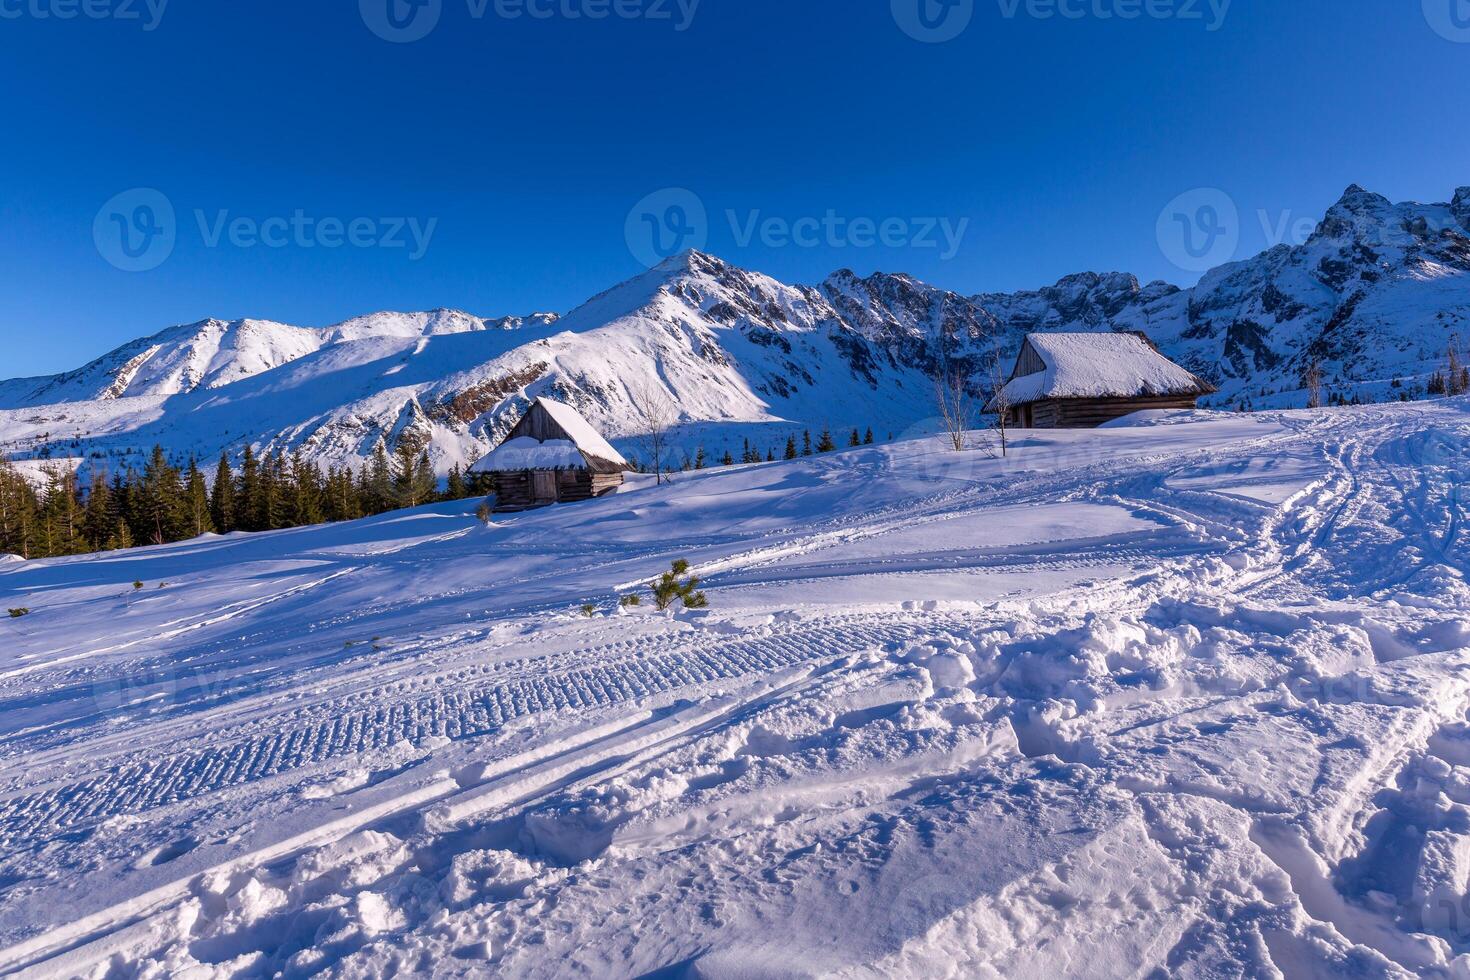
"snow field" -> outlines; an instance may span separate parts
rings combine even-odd
[[[709,474],[584,505],[520,515],[487,530],[449,506],[340,527],[195,542],[126,555],[5,567],[0,590],[34,608],[0,652],[0,970],[41,976],[460,975],[734,976],[1465,975],[1470,947],[1470,604],[1461,539],[1470,417],[1452,402],[1315,414],[1190,419],[1089,433],[1026,433],[1007,461],[983,447],[958,457],[928,440]],[[667,616],[616,611],[616,596],[662,569],[686,556],[706,578],[712,611]]]

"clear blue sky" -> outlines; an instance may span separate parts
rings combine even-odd
[[[366,27],[388,0],[172,2],[155,25],[146,0],[0,0],[0,149],[0,377],[60,371],[174,322],[252,316],[317,326],[376,309],[462,308],[485,316],[563,310],[641,269],[624,233],[631,207],[663,187],[689,188],[709,211],[708,249],[788,281],[816,282],[835,269],[904,271],[964,293],[1037,287],[1077,270],[1120,270],[1186,284],[1198,275],[1171,264],[1154,231],[1162,208],[1176,195],[1198,187],[1221,188],[1241,209],[1241,258],[1267,244],[1256,213],[1314,220],[1353,181],[1397,199],[1444,200],[1470,180],[1470,9],[1458,0],[1235,0],[1216,31],[1210,0],[1061,0],[1083,17],[1034,18],[1018,0],[976,0],[968,28],[947,43],[922,43],[906,34],[888,0],[701,0],[686,31],[678,0],[487,0],[443,0],[436,29],[415,43],[387,43]],[[412,261],[406,248],[211,245],[196,217],[290,218],[299,211],[309,219],[371,219],[370,240],[400,218],[437,221],[424,256]],[[753,217],[969,220],[957,254],[900,243],[864,248],[846,236],[802,246],[731,230],[728,211],[743,225]],[[93,233],[99,210],[113,196],[137,187],[159,189],[176,211],[175,248],[157,269],[127,273],[104,261]],[[1098,17],[1130,6],[1197,10],[1202,19]],[[671,19],[570,19],[599,5],[671,14]],[[499,17],[496,4],[533,2],[551,18]],[[140,19],[54,16],[82,3]],[[410,29],[415,8],[394,0]]]

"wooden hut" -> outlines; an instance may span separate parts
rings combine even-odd
[[[584,501],[607,494],[622,484],[630,465],[574,408],[547,398],[538,398],[513,430],[495,450],[471,468],[471,472],[490,476],[497,512],[513,512],[568,502]]]
[[[1022,428],[1090,428],[1135,412],[1153,409],[1193,409],[1201,396],[1213,393],[1218,389],[1165,357],[1144,334],[1136,332],[1105,333],[1034,333],[1027,336],[1003,393],[986,407],[990,413],[1005,408],[1010,425]]]

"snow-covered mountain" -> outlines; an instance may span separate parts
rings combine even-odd
[[[1281,245],[1252,258],[1212,270],[1192,289],[1182,290],[1161,281],[1142,286],[1132,275],[1078,275],[1036,292],[974,297],[1002,324],[1009,341],[1024,330],[1142,330],[1175,359],[1221,386],[1212,405],[1301,406],[1301,375],[1309,361],[1320,360],[1329,386],[1340,393],[1398,397],[1392,382],[1422,388],[1426,376],[1441,366],[1450,342],[1470,343],[1470,187],[1460,188],[1451,204],[1395,204],[1354,184],[1327,213],[1313,234],[1300,246]]]
[[[212,455],[222,448],[300,448],[324,463],[358,462],[382,439],[393,445],[406,431],[428,441],[439,469],[476,460],[515,423],[528,400],[544,393],[571,402],[637,456],[638,402],[669,407],[691,452],[701,443],[714,453],[753,435],[767,448],[783,442],[794,427],[870,425],[899,433],[930,414],[931,375],[941,355],[977,363],[993,323],[974,302],[901,276],[856,277],[844,272],[823,288],[793,287],[691,251],[594,298],[568,315],[486,321],[461,313],[381,314],[318,330],[254,321],[212,321],[168,330],[120,349],[69,375],[0,383],[0,448],[23,455],[118,458],[140,453],[157,441],[178,454]]]
[[[224,448],[299,448],[323,463],[352,463],[409,432],[428,441],[440,472],[480,457],[517,419],[529,399],[546,393],[574,404],[631,454],[638,455],[639,401],[661,403],[677,417],[684,449],[717,453],[750,437],[763,448],[777,447],[795,429],[870,427],[881,434],[908,432],[933,416],[931,374],[945,357],[978,369],[995,345],[1010,353],[1030,330],[1143,330],[1174,358],[1222,387],[1212,404],[1294,405],[1302,402],[1299,379],[1307,361],[1320,358],[1330,390],[1387,397],[1418,384],[1438,366],[1452,335],[1470,341],[1470,188],[1462,188],[1448,205],[1395,204],[1354,185],[1307,240],[1216,269],[1188,290],[1123,274],[1081,273],[1034,292],[964,296],[898,274],[838,272],[818,286],[791,286],[698,252],[686,253],[587,302],[563,318],[549,314],[488,320],[458,312],[379,313],[321,329],[252,320],[204,321],[133,342],[67,375],[0,382],[0,452],[24,457],[49,456],[119,460],[161,443],[177,454],[214,455]]]

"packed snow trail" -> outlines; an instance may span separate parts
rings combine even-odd
[[[718,470],[481,528],[461,507],[443,506],[339,527],[213,539],[119,555],[2,567],[0,601],[35,610],[7,627],[0,665],[0,971],[46,976],[462,974],[640,976],[1470,975],[1470,601],[1463,544],[1470,407],[1462,400],[1312,413],[1142,418],[1097,432],[1021,432],[1004,460],[987,445],[956,455],[929,438],[790,463]],[[713,610],[667,616],[617,608],[617,598],[680,556],[705,576]]]

